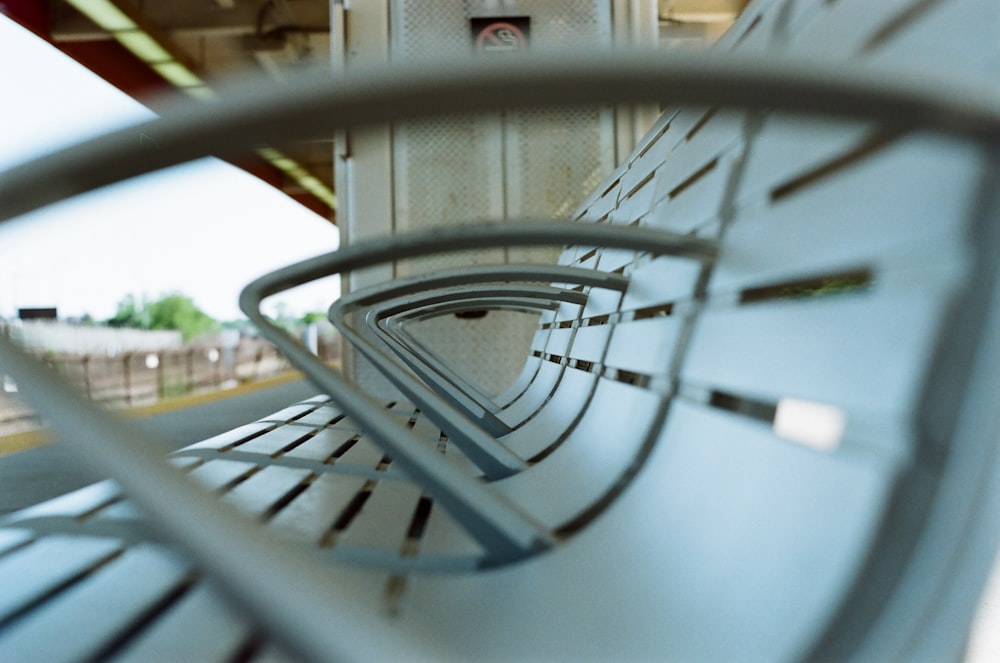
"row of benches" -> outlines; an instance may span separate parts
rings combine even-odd
[[[895,76],[859,63],[932,57],[934,67],[974,74],[996,60],[997,41],[980,25],[997,11],[988,1],[755,1],[717,48],[742,59],[679,56],[514,63],[485,84],[482,66],[350,78],[319,87],[311,80],[252,109],[238,96],[211,113],[191,109],[27,166],[7,177],[0,194],[10,215],[48,199],[245,140],[248,132],[269,139],[340,123],[375,122],[411,112],[482,109],[519,101],[647,100],[665,93],[676,103],[569,221],[496,224],[359,243],[264,277],[243,291],[244,312],[327,394],[173,454],[175,473],[144,453],[128,426],[101,415],[1,341],[0,360],[68,438],[116,479],[6,518],[0,531],[0,656],[16,660],[259,660],[352,658],[778,660],[937,660],[956,657],[996,540],[994,380],[997,368],[995,173],[1000,104],[975,86],[931,75]],[[329,318],[404,396],[386,404],[358,392],[260,314],[261,299],[312,278],[442,251],[511,244],[567,246],[556,266],[492,266],[440,272],[355,291],[332,305]],[[490,310],[528,311],[540,321],[519,378],[502,394],[490,394],[422,342],[418,329],[426,320]],[[851,56],[851,73],[815,62],[790,62],[786,54]],[[128,140],[137,130],[160,136],[164,154],[141,156]],[[69,183],[65,189],[42,191],[52,169]],[[834,114],[815,121],[767,109]],[[787,51],[781,58],[750,58],[768,49]],[[410,85],[425,86],[417,104]]]

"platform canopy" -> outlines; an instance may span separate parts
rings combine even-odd
[[[344,41],[331,38],[331,31],[347,30],[350,10],[327,0],[179,0],[168,2],[144,2],[140,0],[11,0],[0,4],[0,12],[20,23],[114,85],[156,110],[164,94],[177,92],[208,100],[218,93],[219,81],[243,71],[265,71],[279,80],[306,66],[330,67],[332,61],[331,44]],[[336,200],[333,181],[332,137],[308,142],[269,146],[230,161],[264,180],[324,217],[336,222]],[[722,32],[746,5],[748,0],[662,0],[639,3],[634,0],[608,0],[624,12],[633,4],[657,6],[661,46],[674,46],[713,38]]]

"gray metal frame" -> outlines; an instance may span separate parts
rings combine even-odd
[[[120,129],[8,170],[0,186],[0,220],[10,219],[37,208],[118,181],[212,154],[227,154],[245,150],[247,143],[272,143],[305,138],[343,127],[373,126],[400,119],[504,109],[526,105],[563,106],[608,103],[670,102],[679,105],[722,105],[872,121],[900,131],[922,130],[992,142],[999,134],[997,93],[978,84],[930,72],[907,72],[854,63],[850,69],[827,62],[754,54],[736,58],[716,53],[674,53],[670,56],[578,53],[515,59],[501,68],[490,62],[474,61],[375,68],[359,67],[334,78],[325,73],[307,74],[285,85],[258,78],[230,88],[225,100],[206,108],[193,100],[163,111],[161,118]],[[157,141],[158,148],[150,151],[140,136]]]
[[[450,270],[370,287],[341,297],[329,308],[329,320],[391,381],[409,398],[428,410],[433,420],[452,436],[450,429],[459,423],[434,405],[440,400],[426,393],[398,373],[403,367],[392,363],[347,322],[347,317],[360,310],[367,311],[367,330],[377,332],[383,318],[409,310],[413,313],[421,307],[477,297],[502,296],[539,299],[550,302],[563,301],[584,304],[587,297],[580,292],[549,286],[531,289],[523,285],[515,292],[497,292],[497,285],[471,287],[475,284],[495,282],[552,282],[612,289],[624,292],[629,279],[613,274],[562,266],[506,265],[471,267],[465,270]],[[409,352],[406,347],[415,343],[408,335],[369,335],[385,343],[413,370],[448,402],[495,436],[510,432],[510,428],[495,416],[498,406],[452,371],[441,361],[422,348],[420,353]]]
[[[544,310],[557,311],[559,307],[558,300],[542,300],[513,297],[505,299],[458,299],[447,304],[402,312],[372,321],[385,337],[396,341],[396,347],[404,354],[399,356],[406,362],[416,362],[426,369],[431,371],[460,392],[495,414],[503,410],[503,405],[494,397],[484,392],[478,385],[471,382],[450,367],[448,362],[408,331],[407,326],[414,321],[423,321],[447,315],[455,315],[470,311],[509,311],[536,315]]]
[[[640,102],[668,97],[674,102],[734,104],[873,120],[895,129],[924,130],[982,141],[993,164],[1000,130],[1000,96],[993,90],[923,73],[915,75],[765,58],[754,60],[678,54],[667,60],[649,56],[513,62],[501,71],[494,63],[350,74],[340,79],[308,78],[277,93],[271,84],[255,83],[211,109],[188,104],[158,120],[113,133],[7,171],[0,185],[0,207],[5,221],[36,208],[112,182],[214,152],[228,153],[252,141],[268,142],[306,136],[336,126],[357,126],[411,116],[506,107],[516,103],[569,104],[610,100]],[[811,656],[899,654],[907,649],[883,649],[879,641],[906,626],[907,647],[932,652],[948,649],[955,637],[942,617],[952,604],[965,606],[984,566],[984,552],[993,550],[997,533],[980,531],[972,544],[962,547],[963,538],[996,510],[995,460],[995,376],[1000,368],[1000,313],[995,256],[999,245],[993,178],[983,190],[980,224],[975,228],[973,270],[980,277],[956,304],[956,315],[940,338],[923,402],[926,452],[939,459],[940,474],[924,481],[908,480],[897,492],[888,521],[902,524],[916,512],[911,497],[920,503],[920,526],[906,530],[906,540],[870,563],[858,579],[859,585]],[[352,611],[344,597],[324,580],[322,564],[304,559],[302,551],[265,535],[132,441],[148,435],[90,406],[44,367],[0,337],[0,363],[22,385],[24,398],[44,413],[88,462],[119,481],[168,537],[179,542],[240,606],[298,655],[310,659],[413,656],[416,644],[382,629],[374,640],[354,637],[378,627],[376,619]],[[368,429],[419,484],[423,485],[478,539],[488,545],[495,561],[511,561],[552,545],[552,537],[530,517],[480,485],[441,469],[435,458],[401,444],[407,431],[382,417],[380,409],[326,370],[258,313],[261,298],[318,276],[408,255],[497,243],[567,243],[649,249],[712,258],[711,244],[658,232],[540,223],[526,228],[486,226],[442,236],[426,234],[360,244],[255,281],[241,296],[241,306],[303,371]],[[897,586],[897,574],[879,575],[882,565],[943,557],[950,563],[929,566],[922,585]],[[924,610],[934,595],[940,599],[939,614],[921,619],[907,611]],[[153,152],[134,137],[152,135],[162,147]],[[242,564],[229,565],[226,550],[239,548]],[[956,582],[954,569],[967,563],[971,571]],[[432,656],[432,644],[423,641],[421,655]],[[880,619],[886,602],[897,611]],[[874,620],[877,625],[865,640],[865,627]]]
[[[361,338],[352,330],[345,333],[342,329],[348,325],[343,318],[331,315],[331,320],[346,337],[350,335],[367,358],[372,352],[374,344],[381,344],[397,355],[399,359],[445,400],[462,410],[467,416],[494,436],[500,436],[510,432],[510,427],[497,417],[495,404],[470,385],[462,388],[464,381],[439,358],[435,358],[405,334],[383,333],[382,320],[397,314],[417,314],[431,306],[434,313],[428,318],[455,311],[470,310],[469,297],[481,297],[471,303],[514,301],[523,309],[534,299],[538,306],[549,307],[553,302],[586,303],[586,295],[547,286],[503,286],[491,285],[473,289],[455,288],[427,293],[411,301],[386,302],[383,308],[367,312]],[[404,369],[398,362],[388,365],[369,357],[373,364],[385,372],[388,380],[393,381],[397,372]],[[428,414],[436,423],[443,418],[443,414],[434,415],[434,402],[427,402]],[[413,394],[402,384],[396,384],[407,397],[415,402]],[[446,432],[455,422],[446,422],[441,428]],[[451,304],[451,308],[439,309],[443,304]]]
[[[567,244],[595,245],[645,250],[654,255],[674,255],[708,262],[716,255],[713,242],[685,236],[636,228],[623,232],[617,227],[561,222],[540,222],[505,225],[466,225],[444,237],[432,231],[363,242],[272,272],[247,285],[241,294],[240,305],[246,315],[288,358],[368,432],[409,476],[438,501],[490,551],[496,563],[508,562],[548,546],[553,540],[525,515],[496,495],[486,500],[484,486],[442,465],[434,453],[419,446],[406,428],[385,418],[379,405],[320,362],[303,345],[260,313],[260,304],[265,298],[316,279],[388,261],[483,246]],[[498,448],[508,452],[496,439],[417,382],[407,380],[407,388],[423,400],[416,401],[423,408],[433,403],[434,414],[457,432],[464,451],[475,463],[478,452],[495,453]],[[344,326],[353,340],[357,336]],[[504,530],[494,525],[502,521]]]

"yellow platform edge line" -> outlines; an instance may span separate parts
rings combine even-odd
[[[43,446],[54,441],[54,436],[46,429],[37,429],[0,437],[0,457],[27,450]]]
[[[206,404],[234,397],[301,379],[303,375],[294,369],[274,376],[244,383],[229,389],[223,389],[187,395],[169,399],[149,405],[115,411],[129,418],[142,418]],[[42,428],[4,436],[0,436],[0,457],[50,444],[55,440],[55,436],[47,429]],[[331,362],[331,367],[339,367],[339,362]]]

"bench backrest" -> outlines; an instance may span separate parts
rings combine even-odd
[[[300,602],[328,623],[354,615],[363,628],[338,634],[350,652],[363,655],[369,641],[410,642],[416,656],[489,659],[617,658],[694,660],[889,659],[959,651],[978,582],[989,541],[966,538],[980,521],[993,445],[992,403],[994,254],[1000,240],[992,226],[994,164],[988,151],[949,139],[906,134],[860,123],[808,121],[770,113],[688,108],[667,111],[633,155],[579,208],[581,222],[666,229],[719,243],[714,263],[614,249],[570,248],[560,263],[622,274],[630,280],[626,290],[584,287],[585,303],[564,302],[543,315],[521,378],[496,401],[495,415],[512,430],[496,437],[530,466],[488,487],[551,536],[545,553],[483,571],[494,559],[427,492],[344,413],[320,397],[178,453],[174,461],[229,501],[289,536],[310,543],[331,563],[321,574],[329,603],[308,593],[272,596],[285,608]],[[0,650],[140,660],[190,642],[194,658],[266,658],[273,654],[182,561],[148,538],[139,516],[111,486],[104,485],[8,519],[0,533],[0,576],[15,589],[0,596]],[[988,76],[997,50],[997,8],[985,0],[786,2],[756,1],[718,47],[741,52],[769,49],[840,59],[868,58]],[[383,416],[413,430],[420,445],[479,486],[479,472],[414,405],[392,403]],[[46,636],[72,623],[74,644]],[[273,560],[275,574],[299,563],[292,555]],[[249,551],[235,549],[231,566],[240,567]]]

